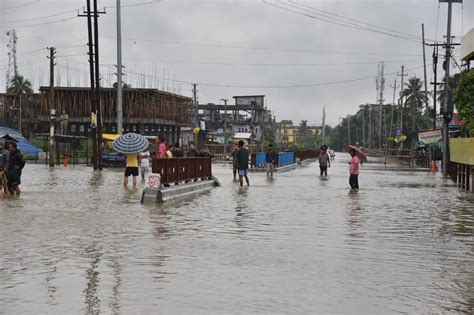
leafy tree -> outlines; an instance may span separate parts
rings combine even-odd
[[[405,106],[411,108],[411,113],[406,116],[411,116],[412,126],[408,129],[410,130],[409,134],[411,137],[412,148],[415,148],[416,142],[417,127],[416,122],[418,120],[422,120],[420,114],[423,108],[423,106],[427,101],[426,95],[422,89],[422,82],[420,78],[413,77],[408,80],[410,81],[406,84],[406,88],[402,92],[402,96],[406,96]]]
[[[14,76],[14,77],[10,82],[8,89],[7,88],[7,93],[20,94],[27,93],[31,93],[33,92],[31,84],[31,82],[23,77],[22,75],[18,74]]]
[[[459,84],[453,95],[453,100],[455,104],[460,118],[465,120],[465,127],[472,132],[474,132],[474,71],[472,70],[462,74],[460,77]]]

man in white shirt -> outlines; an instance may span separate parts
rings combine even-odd
[[[149,173],[150,159],[150,153],[148,150],[141,153],[140,154],[140,173],[143,181],[145,180],[145,176]]]

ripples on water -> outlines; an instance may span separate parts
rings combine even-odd
[[[473,246],[474,196],[453,187],[452,183],[429,173],[384,168],[382,164],[365,164],[360,175],[361,191],[353,192],[348,188],[347,161],[342,159],[329,168],[329,178],[319,178],[316,164],[267,179],[264,174],[251,174],[251,187],[240,188],[232,179],[230,166],[215,166],[214,171],[223,186],[196,198],[154,206],[142,206],[139,202],[142,187],[136,190],[121,188],[121,170],[106,170],[101,174],[84,167],[51,170],[39,165],[28,165],[25,171],[22,198],[0,201],[0,313],[89,313],[256,313],[444,313],[473,311],[474,261]]]

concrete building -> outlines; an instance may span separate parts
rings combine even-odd
[[[49,87],[41,87],[39,93],[35,93],[19,95],[11,94],[0,94],[0,123],[22,131],[24,135],[33,136],[37,133],[49,133],[50,115],[50,109],[55,108],[57,118],[64,112],[68,115],[67,129],[66,133],[70,135],[83,136],[88,136],[90,131],[93,94],[90,88],[64,87],[54,87],[54,104],[49,105]],[[170,143],[179,140],[181,127],[191,126],[192,99],[188,97],[153,89],[146,89],[124,88],[123,93],[123,111],[124,115],[123,126],[125,132],[134,132],[150,136],[164,135]],[[104,133],[117,133],[116,126],[116,90],[112,88],[101,88],[100,100],[102,107]]]
[[[277,142],[284,144],[298,144],[298,137],[300,133],[300,125],[294,125],[292,120],[283,120],[277,124],[276,137]],[[322,136],[322,126],[312,126],[308,125],[307,128],[312,135],[317,136]]]
[[[212,133],[218,133],[217,139],[225,139],[221,136],[225,131],[225,127],[227,126],[228,143],[235,133],[244,132],[252,133],[251,142],[259,144],[265,135],[270,136],[274,136],[276,129],[274,119],[270,110],[265,107],[265,102],[264,95],[251,95],[249,96],[233,96],[235,104],[231,105],[215,104],[200,104],[199,107],[201,120],[205,121],[206,125],[206,131]]]

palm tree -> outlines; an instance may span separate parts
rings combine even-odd
[[[28,93],[32,93],[33,91],[31,86],[31,82],[23,77],[22,75],[18,74],[14,76],[14,77],[10,82],[10,84],[8,88],[7,93],[19,94]]]
[[[445,102],[446,96],[446,92],[444,86],[445,78],[443,78],[442,88],[437,92],[437,99],[440,105],[440,108],[443,108]],[[452,93],[453,96],[455,90],[459,84],[460,78],[462,74],[462,71],[461,73],[457,73],[452,76],[450,76],[450,85]]]
[[[302,120],[300,123],[298,130],[298,136],[301,137],[307,136],[312,134],[311,130],[309,129],[307,124],[307,120]]]
[[[412,122],[411,133],[412,149],[414,149],[416,145],[416,118],[419,117],[419,110],[422,109],[424,104],[428,101],[426,95],[422,90],[422,82],[420,78],[413,77],[408,80],[410,81],[406,84],[406,88],[402,92],[402,96],[406,97],[405,106],[411,108],[412,112],[411,114],[412,118]]]

